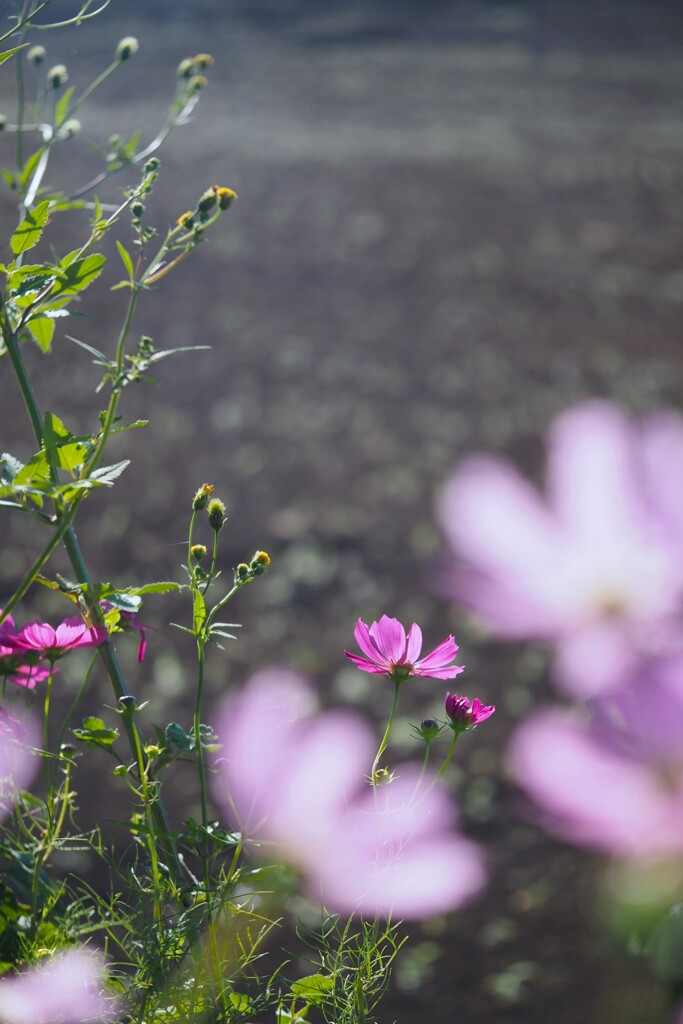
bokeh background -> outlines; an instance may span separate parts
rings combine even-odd
[[[541,472],[543,430],[556,412],[583,396],[605,395],[634,410],[683,404],[680,345],[683,269],[683,7],[647,0],[523,0],[505,3],[481,0],[113,0],[101,18],[45,37],[49,63],[67,63],[72,83],[84,87],[109,60],[121,36],[137,35],[141,50],[80,112],[84,131],[57,152],[48,180],[71,190],[98,171],[111,132],[150,139],[162,124],[181,58],[208,51],[216,60],[192,123],[169,138],[147,219],[163,229],[213,183],[234,187],[240,198],[197,253],[142,301],[136,331],[152,335],[157,346],[211,345],[212,351],[181,355],[158,367],[158,387],[129,388],[122,407],[126,419],[150,418],[150,426],[111,445],[114,457],[134,460],[112,493],[96,492],[83,508],[79,534],[94,575],[121,584],[179,578],[192,494],[206,480],[229,505],[230,522],[221,539],[225,570],[264,547],[273,557],[272,573],[239,595],[231,617],[244,624],[239,640],[209,662],[209,705],[258,667],[282,662],[312,675],[325,702],[357,703],[379,717],[388,710],[388,691],[343,662],[355,619],[390,614],[422,624],[428,645],[454,630],[468,670],[462,687],[500,709],[494,719],[464,740],[454,778],[466,831],[487,847],[492,881],[484,897],[459,914],[416,928],[379,1021],[451,1023],[659,1024],[667,1019],[664,993],[614,937],[605,900],[595,896],[600,863],[544,836],[504,773],[504,749],[517,720],[549,695],[544,651],[488,643],[438,591],[448,563],[435,522],[434,495],[463,454],[476,450],[503,451],[533,476]],[[180,599],[150,598],[142,618],[153,626],[147,660],[139,667],[133,638],[120,640],[134,692],[151,702],[147,722],[190,721],[194,687],[191,644],[167,624],[190,615]],[[58,331],[53,357],[25,350],[40,400],[76,431],[91,428],[100,406],[97,368]],[[122,293],[108,290],[121,275],[115,261],[83,299],[78,337],[111,351],[123,313]],[[30,522],[1,510],[0,596],[11,592],[36,546]],[[24,459],[34,448],[9,366],[0,364],[0,445]],[[415,681],[406,698],[393,755],[414,753],[408,723],[439,711],[444,690],[431,681]],[[77,215],[50,238],[60,253],[74,247],[85,219]],[[192,808],[193,777],[178,771],[176,816]],[[56,599],[40,593],[23,612],[66,613]],[[110,202],[137,177],[122,173],[99,191]],[[11,194],[0,205],[5,237],[17,221]],[[3,109],[11,114],[12,75],[3,69]],[[1,162],[12,166],[13,142],[0,138]],[[55,0],[53,10],[68,16],[76,4]]]

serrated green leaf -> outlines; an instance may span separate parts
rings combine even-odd
[[[64,261],[61,262],[58,272],[59,279],[54,287],[50,297],[52,299],[61,295],[72,295],[85,289],[100,275],[106,262],[106,257],[100,254],[91,254],[89,256],[71,261],[65,266]]]
[[[112,485],[115,481],[127,467],[130,463],[130,460],[125,460],[94,471],[89,478],[92,482],[98,485]]]
[[[173,591],[178,591],[182,589],[182,585],[172,581],[164,581],[147,584],[139,587],[133,587],[125,588],[124,593],[133,596],[143,595],[153,593],[165,593]]]
[[[23,468],[24,464],[9,453],[3,452],[0,456],[0,462],[1,470],[0,479],[3,484],[7,485],[13,483],[17,473]]]
[[[55,328],[54,320],[43,318],[32,318],[26,325],[29,332],[44,354],[48,354],[50,350]]]
[[[91,746],[110,746],[115,742],[119,735],[119,730],[107,728],[103,720],[93,716],[89,716],[83,722],[82,728],[75,728],[71,730],[76,739]]]
[[[15,256],[21,255],[36,245],[40,238],[49,216],[49,200],[45,200],[37,205],[34,210],[28,212],[26,217],[17,228],[10,240],[11,249]]]
[[[134,278],[134,269],[131,257],[126,249],[121,242],[117,238],[116,243],[118,251],[125,268],[128,272],[131,282]]]
[[[206,617],[206,608],[204,599],[201,593],[197,590],[194,594],[193,609],[193,621],[195,632],[198,634],[201,630]]]

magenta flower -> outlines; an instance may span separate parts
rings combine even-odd
[[[100,626],[89,627],[77,617],[72,617],[59,624],[56,629],[46,623],[35,622],[24,626],[15,637],[9,641],[18,649],[39,651],[48,659],[53,660],[76,648],[99,645],[107,639],[107,630]]]
[[[360,669],[370,673],[384,675],[399,683],[412,676],[420,676],[450,680],[463,671],[463,666],[449,665],[459,650],[453,636],[449,636],[428,655],[421,659],[422,635],[419,625],[413,624],[406,635],[405,629],[397,619],[383,615],[379,622],[373,622],[369,628],[360,618],[354,629],[355,639],[366,657],[344,651],[345,655]]]
[[[3,978],[0,982],[0,1019],[6,1024],[80,1024],[91,1021],[105,1021],[115,1019],[116,1007],[114,1001],[104,991],[104,965],[101,957],[85,950],[69,950],[33,968],[15,976]]]
[[[254,676],[237,699],[225,704],[217,727],[227,755],[218,764],[216,796],[233,823],[257,843],[257,852],[291,863],[305,876],[309,893],[332,911],[414,918],[445,912],[462,904],[482,887],[486,875],[478,848],[455,831],[455,811],[445,790],[438,785],[418,787],[419,771],[416,765],[398,768],[392,783],[372,790],[366,781],[375,746],[372,732],[364,721],[348,712],[333,711],[315,715],[313,693],[303,680],[287,670],[273,670]]]
[[[470,608],[500,637],[546,639],[555,645],[554,673],[561,687],[582,698],[616,689],[625,675],[638,670],[644,660],[669,653],[681,645],[680,623],[683,610],[683,420],[673,415],[655,415],[638,426],[608,402],[592,402],[570,409],[556,420],[549,434],[546,499],[504,461],[494,457],[474,457],[465,461],[445,487],[438,510],[444,532],[462,561],[449,586],[451,593]]]
[[[492,716],[495,711],[495,706],[484,706],[478,698],[471,701],[468,697],[447,693],[445,700],[445,710],[450,720],[453,730],[464,731],[472,729],[477,725]]]

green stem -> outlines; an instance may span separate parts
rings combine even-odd
[[[444,761],[441,767],[434,778],[436,779],[440,778],[445,772],[452,759],[461,730],[459,731],[454,730],[452,743]]]
[[[12,330],[5,332],[5,341],[38,445],[42,444],[42,428],[43,418],[23,363],[17,339]],[[165,809],[159,797],[153,804],[152,811],[164,854],[168,862],[172,878],[176,885],[182,884],[185,874],[175,844],[169,834],[170,830]],[[129,690],[112,642],[110,638],[97,648],[117,698],[129,695]],[[88,594],[92,594],[92,583],[72,524],[68,524],[64,537],[64,545],[77,581],[87,587]],[[124,725],[131,752],[135,752],[138,740],[137,725],[125,716]],[[96,602],[90,608],[94,622],[103,625],[103,618],[101,609]],[[51,474],[56,480],[56,470],[51,465]]]
[[[159,861],[156,843],[156,833],[153,812],[154,804],[150,796],[149,780],[139,731],[135,728],[135,753],[140,781],[141,792],[145,815],[148,848],[152,873],[154,909],[154,919],[158,929],[160,941],[163,936],[163,920],[162,915]],[[124,714],[124,719],[131,719],[132,715]]]
[[[391,709],[385,732],[372,765],[371,774],[371,784],[375,789],[376,783],[375,777],[378,763],[388,744],[389,739],[397,706],[400,686],[400,682],[394,680],[394,695]]]

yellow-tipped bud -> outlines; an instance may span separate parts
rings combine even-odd
[[[187,211],[178,218],[176,222],[177,226],[182,227],[192,228],[194,221],[194,216],[193,211]]]
[[[254,555],[249,566],[250,570],[253,575],[260,575],[266,572],[271,562],[270,556],[264,551],[257,551]]]
[[[195,561],[199,563],[205,557],[207,553],[207,549],[205,545],[201,544],[196,544],[191,546],[191,554]]]
[[[194,511],[201,511],[206,507],[210,498],[214,491],[214,486],[205,482],[197,491],[194,497],[192,506]]]
[[[223,211],[227,210],[235,199],[237,198],[237,193],[230,188],[213,185],[212,190],[214,191],[219,209]]]
[[[214,531],[219,532],[223,527],[226,515],[226,506],[220,499],[216,498],[209,502],[207,511],[210,525]]]
[[[204,70],[214,63],[214,59],[211,55],[204,53],[199,53],[193,59],[193,63],[198,70]]]

